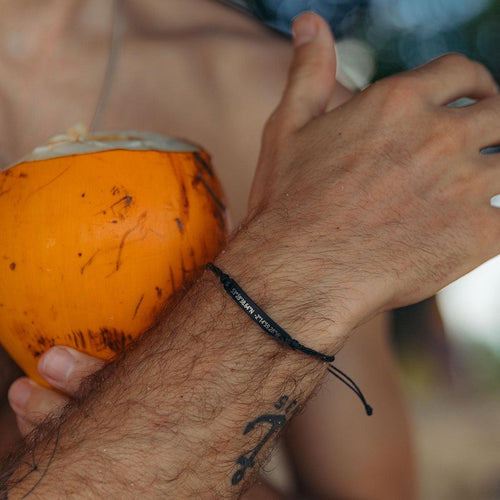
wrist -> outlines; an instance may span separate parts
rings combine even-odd
[[[254,218],[246,227],[242,228],[216,260],[216,265],[238,282],[252,300],[293,337],[306,346],[330,354],[337,352],[358,320],[351,312],[351,304],[346,302],[347,286],[345,279],[339,276],[336,282],[331,272],[326,275],[324,266],[319,258],[311,258],[311,252],[300,250],[299,241],[295,241],[287,234],[277,231],[273,219],[266,215]],[[337,282],[346,286],[341,290]],[[208,279],[217,280],[214,275]]]

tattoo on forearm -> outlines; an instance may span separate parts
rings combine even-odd
[[[282,410],[282,413],[264,414],[249,422],[244,429],[243,436],[254,430],[259,425],[269,424],[269,430],[255,447],[249,454],[240,456],[236,463],[241,466],[233,475],[231,481],[232,485],[236,485],[241,482],[247,469],[254,467],[256,458],[258,454],[269,440],[275,436],[286,424],[289,413],[296,409],[297,405],[296,399],[290,402],[288,396],[282,395],[274,405],[275,410]]]
[[[0,471],[0,499],[4,500],[8,499],[8,495],[11,490],[22,483],[26,483],[27,492],[21,498],[27,498],[37,487],[41,482],[47,473],[55,456],[59,441],[59,428],[56,431],[37,446],[31,447],[29,451],[15,459],[11,459],[8,467]]]

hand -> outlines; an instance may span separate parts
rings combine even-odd
[[[288,258],[282,269],[302,270],[311,286],[311,304],[320,303],[351,327],[379,311],[421,300],[499,251],[500,213],[489,205],[489,198],[500,191],[499,161],[496,156],[481,156],[478,151],[500,140],[496,127],[500,105],[494,81],[484,67],[459,55],[446,56],[415,70],[380,81],[334,111],[325,113],[335,82],[335,60],[334,43],[326,22],[313,14],[304,14],[296,20],[294,28],[299,34],[310,23],[317,33],[314,39],[297,47],[288,85],[279,106],[266,124],[259,164],[250,200],[251,218],[259,217],[267,223],[272,220],[273,239]],[[101,367],[103,363],[68,348],[56,348],[51,351],[71,353],[76,365],[66,379],[48,377],[48,353],[41,358],[39,368],[42,375],[63,394],[40,387],[24,378],[12,384],[9,397],[23,432],[27,432],[50,412],[55,412],[73,396],[82,378]],[[444,105],[462,96],[475,97],[479,103],[466,108],[448,108]]]
[[[322,112],[333,86],[333,42],[326,24],[310,14],[298,19],[295,28],[299,33],[310,19],[319,31],[315,39],[299,46],[289,83],[281,104],[265,128],[262,153],[251,201],[251,216],[216,262],[240,279],[251,297],[258,297],[273,318],[284,321],[306,346],[321,347],[313,341],[323,329],[323,318],[332,317],[339,326],[338,338],[349,333],[344,326],[389,305],[418,299],[496,251],[499,242],[497,214],[488,204],[488,197],[497,190],[496,159],[479,157],[479,148],[497,140],[493,135],[497,101],[492,81],[485,69],[464,59],[443,59],[415,72],[381,82],[334,112]],[[84,490],[103,497],[109,491],[175,498],[187,491],[198,498],[238,496],[253,470],[240,483],[241,473],[260,461],[270,433],[244,431],[279,408],[282,424],[305,402],[324,375],[325,364],[285,348],[264,335],[232,305],[215,279],[206,272],[172,311],[110,370],[99,390],[51,432],[42,433],[40,440],[3,474],[9,481],[2,489],[22,496],[36,488],[38,496],[52,498],[63,484],[68,496]],[[468,109],[450,110],[442,105],[463,94],[474,95],[482,101]],[[330,335],[329,349],[337,348],[337,337]],[[36,464],[29,457],[42,457]]]
[[[10,404],[16,415],[19,428],[22,434],[26,435],[30,432],[50,414],[57,415],[77,392],[81,383],[84,378],[102,368],[104,361],[87,355],[68,347],[52,347],[41,357],[38,364],[38,369],[43,378],[53,387],[61,392],[41,387],[27,377],[18,378],[11,386],[8,395]]]
[[[259,164],[250,199],[250,218],[260,218],[272,234],[268,236],[287,259],[279,261],[279,268],[289,277],[304,277],[310,296],[307,304],[351,328],[378,311],[422,300],[500,250],[500,213],[489,205],[490,197],[500,192],[499,160],[497,156],[480,156],[479,150],[500,140],[496,127],[500,106],[494,81],[484,67],[459,55],[446,56],[417,69],[378,82],[341,107],[325,113],[335,82],[335,59],[334,42],[325,21],[313,14],[304,14],[297,19],[294,28],[299,33],[310,22],[318,32],[314,39],[297,47],[288,85],[279,106],[266,124]],[[39,387],[25,379],[18,380],[10,389],[10,398],[24,433],[40,420],[66,403],[75,392],[82,377],[98,369],[103,363],[66,348],[55,348],[71,352],[77,361],[74,370],[66,380],[49,378],[43,369],[47,354],[40,360],[39,371],[55,387],[59,388],[65,395]],[[480,100],[468,108],[449,108],[444,105],[464,95]],[[28,396],[24,405],[17,403],[23,394]]]
[[[419,68],[379,81],[336,110],[325,112],[335,83],[335,59],[334,42],[326,23],[316,15],[308,13],[298,17],[293,28],[298,35],[309,29],[317,32],[314,38],[302,44],[296,36],[296,53],[282,101],[265,126],[259,163],[250,199],[251,219],[261,222],[267,237],[287,258],[279,267],[280,272],[307,288],[313,312],[336,318],[350,328],[378,312],[422,300],[500,251],[500,211],[490,206],[490,198],[500,192],[499,155],[479,155],[482,148],[500,142],[500,102],[494,80],[483,66],[460,55],[447,55]],[[475,98],[479,102],[466,108],[452,108],[445,105],[464,96]]]

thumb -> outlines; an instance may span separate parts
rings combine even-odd
[[[105,363],[103,360],[93,357],[66,346],[55,346],[48,350],[40,359],[38,363],[38,370],[41,376],[53,387],[70,396],[74,396],[77,392],[83,379],[97,371],[103,367]]]
[[[334,39],[329,26],[321,17],[311,12],[306,12],[297,17],[294,21],[292,27],[294,42],[294,57],[289,71],[287,84],[281,101],[276,111],[280,117],[279,124],[285,128],[282,132],[289,133],[297,130],[324,112],[331,98],[336,81],[336,70],[337,62]]]

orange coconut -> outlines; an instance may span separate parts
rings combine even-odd
[[[54,345],[66,345],[102,359],[109,359],[150,326],[169,303],[175,292],[220,251],[225,242],[226,222],[222,191],[207,153],[193,144],[152,134],[126,133],[106,133],[83,138],[60,136],[47,146],[36,150],[22,161],[0,172],[0,341],[12,357],[33,380],[46,385],[37,370],[37,362],[42,353]]]

